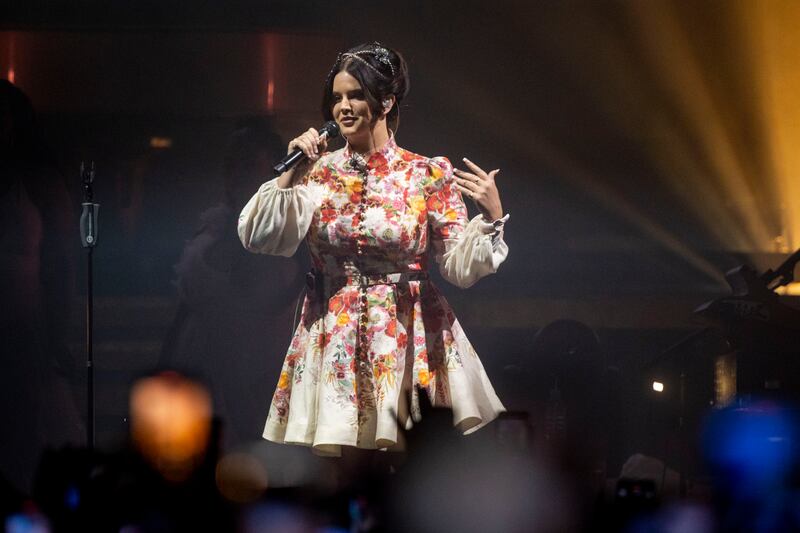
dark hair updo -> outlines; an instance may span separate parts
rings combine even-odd
[[[378,117],[383,113],[383,100],[391,96],[395,97],[395,102],[387,116],[387,125],[392,131],[396,131],[399,121],[399,104],[409,92],[409,80],[406,62],[399,52],[375,42],[370,44],[362,44],[340,53],[329,74],[325,84],[322,102],[322,110],[325,120],[333,120],[333,80],[338,73],[344,71],[353,76],[360,84],[373,116]]]

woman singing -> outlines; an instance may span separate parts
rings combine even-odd
[[[397,129],[399,104],[407,94],[409,85],[406,63],[400,54],[377,43],[357,46],[338,56],[324,87],[322,110],[326,120],[335,120],[347,142],[343,149],[326,153],[327,141],[312,128],[289,143],[289,152],[299,147],[308,157],[306,162],[263,184],[242,210],[237,229],[243,245],[252,252],[291,256],[304,238],[314,262],[300,320],[287,354],[262,436],[270,441],[310,445],[318,455],[340,455],[342,445],[368,449],[393,447],[398,441],[398,421],[408,429],[419,417],[418,390],[425,390],[433,405],[452,408],[455,425],[466,434],[479,429],[504,410],[490,383],[480,361],[443,296],[427,278],[429,249],[444,279],[464,289],[497,269],[509,252],[503,238],[504,215],[495,182],[496,169],[488,173],[465,158],[466,171],[454,170],[447,158],[420,156],[397,146],[393,133]],[[481,213],[469,220],[462,194],[472,198]]]

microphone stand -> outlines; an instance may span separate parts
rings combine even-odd
[[[87,379],[87,407],[86,438],[87,446],[90,451],[94,451],[95,443],[94,381],[93,337],[93,250],[97,243],[98,227],[98,213],[100,205],[94,202],[92,185],[95,177],[95,167],[92,161],[88,168],[82,161],[80,169],[83,188],[84,200],[82,204],[82,212],[80,220],[81,244],[87,251],[87,281],[86,304],[86,357]]]

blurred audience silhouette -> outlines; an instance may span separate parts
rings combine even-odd
[[[273,163],[282,155],[285,148],[269,117],[254,117],[242,120],[232,135],[224,164],[224,196],[219,204],[201,213],[199,231],[187,242],[176,268],[179,304],[176,316],[164,342],[161,360],[163,366],[185,369],[195,372],[210,384],[216,415],[225,422],[224,439],[228,447],[260,438],[266,412],[291,330],[295,302],[301,287],[301,268],[298,261],[250,254],[243,249],[237,237],[236,226],[240,211],[254,189],[271,176]]]
[[[0,423],[4,434],[0,441],[0,473],[22,492],[29,492],[36,464],[43,449],[62,445],[67,442],[80,443],[83,438],[82,425],[70,387],[71,381],[78,379],[76,365],[66,343],[74,288],[75,252],[80,243],[73,209],[64,178],[59,172],[54,157],[43,141],[38,128],[34,109],[26,95],[9,81],[0,79],[0,291],[3,301],[0,311]]]

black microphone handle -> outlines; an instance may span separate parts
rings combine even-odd
[[[296,149],[286,156],[273,167],[276,176],[280,175],[287,171],[307,157],[305,155],[300,149]],[[321,127],[319,131],[321,139],[332,139],[338,136],[340,132],[338,124],[334,121],[328,121]]]
[[[306,157],[303,151],[299,149],[295,149],[295,150],[285,157],[277,164],[273,168],[276,176],[280,175],[287,171]]]

